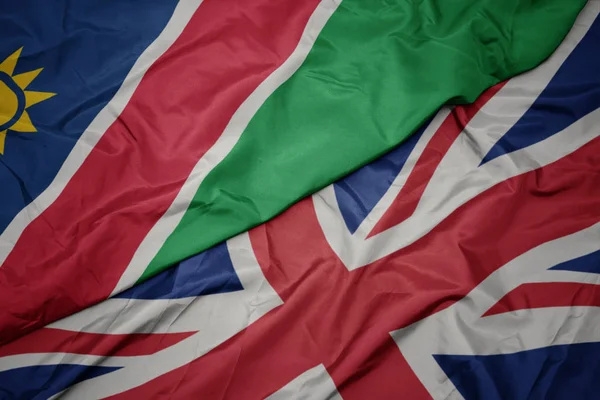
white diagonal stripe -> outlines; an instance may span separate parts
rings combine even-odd
[[[322,0],[309,19],[297,46],[288,59],[258,86],[255,90],[242,104],[234,114],[223,132],[217,141],[197,163],[170,207],[153,227],[137,249],[130,263],[113,291],[113,295],[127,289],[135,283],[158,252],[169,236],[175,229],[183,217],[201,183],[215,166],[220,163],[236,144],[252,118],[267,99],[276,89],[290,78],[300,67],[306,58],[323,27],[340,4],[342,0]]]
[[[55,177],[48,187],[35,199],[17,214],[6,228],[0,235],[0,266],[2,265],[26,227],[52,204],[59,196],[75,173],[107,130],[122,112],[140,83],[144,75],[150,67],[177,39],[203,0],[180,0],[176,7],[168,23],[160,34],[146,49],[137,60],[125,78],[123,83],[114,96],[98,114],[83,133],[73,148]]]
[[[297,377],[282,388],[268,397],[267,400],[343,400],[337,389],[331,377],[324,366],[321,364],[306,371]]]

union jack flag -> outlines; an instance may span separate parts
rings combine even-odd
[[[276,219],[191,258],[145,282],[99,304],[0,347],[0,394],[2,398],[133,399],[145,398],[272,399],[304,398],[385,399],[480,399],[595,398],[600,388],[598,374],[600,283],[600,26],[600,1],[590,1],[560,48],[541,67],[488,90],[473,105],[442,108],[423,128],[395,150],[289,209]]]

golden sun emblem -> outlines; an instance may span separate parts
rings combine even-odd
[[[4,148],[6,136],[8,131],[23,132],[36,132],[36,128],[33,124],[27,111],[28,108],[55,95],[54,93],[31,91],[25,90],[32,81],[36,78],[43,68],[38,69],[16,75],[12,75],[22,50],[21,48],[5,59],[0,65],[0,154],[4,154]]]

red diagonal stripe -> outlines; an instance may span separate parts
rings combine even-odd
[[[21,335],[104,299],[110,294],[143,238],[170,205],[195,164],[217,139],[235,111],[257,86],[291,54],[319,0],[294,1],[290,0],[205,0],[177,41],[149,70],[122,115],[108,130],[56,202],[26,228],[19,241],[0,270],[0,343],[5,343]]]
[[[600,289],[599,285],[568,282],[559,282],[557,283],[531,283],[522,285],[510,292],[483,315],[487,316],[525,309],[556,307],[585,306],[600,306]]]
[[[103,356],[136,356],[152,354],[175,344],[196,333],[191,332],[156,334],[103,334],[71,331],[51,328],[43,328],[22,337],[6,345],[0,347],[0,357],[20,354],[43,353],[54,353],[52,352],[98,355]]]
[[[377,281],[381,290],[393,290],[400,286],[407,286],[410,290],[406,293],[412,306],[407,306],[404,313],[410,314],[409,323],[415,322],[434,312],[449,306],[464,296],[493,272],[513,259],[541,244],[580,231],[600,221],[600,173],[596,167],[600,162],[600,138],[596,138],[576,151],[555,162],[544,167],[509,179],[496,185],[459,208],[418,242],[368,266],[373,281]],[[391,279],[396,275],[388,273],[391,269],[402,271],[397,280]]]
[[[367,237],[371,237],[401,223],[413,214],[433,174],[441,161],[453,143],[473,117],[507,82],[493,86],[486,91],[471,105],[454,108],[450,114],[435,133],[419,158],[412,171],[399,193],[383,216],[377,223]]]

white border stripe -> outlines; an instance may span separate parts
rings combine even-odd
[[[438,112],[425,129],[425,130],[402,167],[400,172],[393,181],[388,190],[377,203],[361,223],[353,235],[365,240],[375,226],[383,216],[401,191],[427,146],[433,137],[438,131],[451,112],[454,107],[444,106]],[[336,200],[335,204],[339,207]]]
[[[225,158],[236,144],[252,118],[271,94],[297,71],[306,58],[322,29],[340,4],[342,0],[322,0],[309,19],[297,46],[288,59],[265,80],[256,89],[242,104],[232,117],[219,139],[197,163],[170,207],[149,232],[135,253],[132,260],[113,291],[113,295],[127,289],[135,283],[158,252],[169,236],[175,229],[183,217],[200,185],[211,170]]]
[[[219,331],[220,318],[214,317],[220,315],[225,316],[227,321],[244,321],[243,326],[248,325],[282,302],[265,278],[252,249],[248,233],[244,233],[227,241],[228,253],[237,276],[245,290],[201,296],[171,299],[145,299],[111,298],[51,324],[47,328],[105,334],[161,333],[190,332],[208,328],[213,331]]]
[[[25,228],[53,203],[62,192],[75,173],[81,166],[96,144],[125,108],[150,66],[169,48],[180,35],[203,0],[180,0],[176,7],[172,16],[161,33],[146,49],[136,61],[124,80],[122,85],[114,96],[95,118],[84,132],[77,142],[52,182],[37,198],[18,213],[0,236],[0,266],[2,265],[18,240]]]
[[[294,379],[278,391],[267,397],[267,400],[285,400],[289,399],[302,400],[317,399],[342,400],[342,396],[340,395],[334,382],[323,364],[319,364],[303,373]]]
[[[401,190],[406,182],[418,160],[431,139],[451,112],[451,107],[442,107],[427,127],[406,160],[399,173],[385,193],[361,223],[354,233],[349,232],[337,200],[333,184],[326,187],[312,196],[319,220],[328,239],[338,237],[349,237],[348,241],[361,242],[366,240],[368,235],[378,221],[385,213]]]

